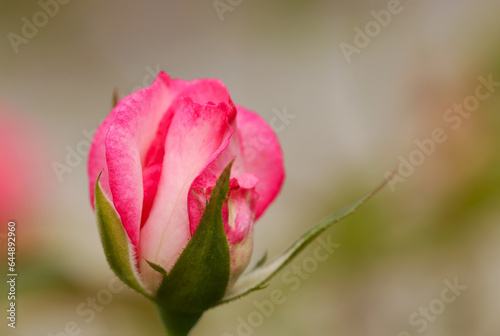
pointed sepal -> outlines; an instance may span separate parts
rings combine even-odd
[[[306,232],[281,254],[272,261],[266,265],[260,261],[252,271],[247,274],[240,277],[236,282],[234,286],[230,288],[221,301],[215,305],[218,305],[232,301],[242,297],[254,291],[265,288],[270,280],[296,256],[316,238],[322,233],[334,224],[338,222],[354,212],[363,204],[372,197],[379,191],[389,182],[389,178],[368,194],[317,223]]]
[[[115,87],[113,91],[112,98],[112,108],[116,107],[117,103],[118,105],[119,97],[119,93],[118,88]]]
[[[113,205],[105,195],[100,186],[99,181],[101,175],[100,173],[95,185],[95,210],[97,218],[98,229],[102,245],[109,265],[116,276],[126,284],[140,293],[152,300],[152,297],[141,283],[138,273],[135,266],[134,253],[134,248],[125,230]]]

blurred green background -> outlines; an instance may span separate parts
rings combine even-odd
[[[215,77],[226,83],[235,102],[260,113],[268,121],[284,111],[295,116],[277,132],[285,154],[287,178],[279,198],[256,225],[254,261],[267,251],[272,257],[284,249],[313,223],[366,193],[417,148],[415,141],[429,138],[436,127],[445,130],[448,138],[403,181],[385,189],[358,212],[325,233],[322,238],[340,244],[333,254],[300,280],[298,290],[279,274],[266,290],[206,313],[191,335],[357,335],[372,336],[449,335],[500,335],[500,279],[500,150],[499,93],[495,92],[453,131],[443,118],[446,111],[475,93],[479,76],[500,80],[499,1],[403,0],[388,24],[372,31],[369,44],[346,59],[341,48],[342,43],[354,45],[358,27],[362,30],[375,19],[371,11],[386,10],[392,1],[268,1],[260,0],[130,1],[72,1],[48,8],[49,16],[38,1],[0,0],[0,202],[2,273],[6,274],[6,222],[17,220],[17,329],[6,328],[7,288],[4,280],[0,287],[1,335],[120,335],[162,335],[162,326],[153,306],[134,291],[117,286],[104,258],[87,192],[86,157],[89,135],[109,112],[113,88],[117,86],[122,96],[151,83],[159,69],[183,79]],[[256,317],[254,301],[268,300],[274,288],[283,291],[286,301],[249,330],[241,325]],[[441,303],[446,281],[456,281],[467,288],[451,303]],[[314,243],[282,273],[304,266],[318,244]],[[40,23],[36,31],[22,30],[27,21]]]

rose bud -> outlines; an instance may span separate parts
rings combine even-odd
[[[207,79],[188,81],[172,79],[162,71],[150,87],[140,90],[116,102],[115,107],[96,132],[90,151],[88,165],[90,198],[96,214],[100,236],[108,263],[117,276],[128,285],[156,303],[169,336],[186,336],[205,310],[240,298],[265,287],[272,278],[329,227],[353,213],[387,184],[397,172],[397,169],[372,191],[312,226],[279,255],[267,262],[265,255],[251,270],[240,277],[250,261],[253,243],[253,225],[279,193],[284,177],[283,156],[276,135],[265,121],[253,112],[234,105],[225,86],[218,80]],[[320,244],[329,254],[340,245],[320,240]]]
[[[259,219],[280,190],[284,177],[283,156],[277,137],[267,123],[254,112],[233,104],[227,89],[219,80],[207,79],[188,81],[171,78],[162,71],[151,86],[130,94],[119,101],[97,130],[90,149],[88,165],[90,200],[97,213],[101,237],[107,258],[113,270],[124,282],[152,299],[171,301],[168,310],[185,313],[200,313],[218,301],[246,268],[252,255],[254,222]],[[210,294],[211,277],[220,282],[212,288],[216,294]],[[184,293],[182,298],[171,298],[168,289],[172,292]],[[203,303],[197,302],[195,295],[200,295]],[[195,233],[201,230],[195,242]],[[179,288],[189,286],[202,288]]]

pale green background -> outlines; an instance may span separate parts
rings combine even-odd
[[[17,219],[19,231],[18,262],[18,329],[7,329],[3,312],[0,335],[46,335],[63,331],[68,322],[75,321],[83,335],[161,335],[162,327],[152,304],[130,290],[122,290],[89,324],[75,309],[107,287],[112,275],[105,262],[88,199],[85,157],[60,183],[50,165],[54,162],[65,163],[68,147],[74,150],[87,140],[83,132],[93,130],[109,112],[113,87],[125,94],[149,81],[147,69],[161,68],[176,78],[218,77],[228,86],[234,101],[272,120],[274,108],[297,116],[278,133],[285,154],[287,178],[280,197],[257,224],[255,236],[255,259],[268,250],[271,256],[280,252],[313,223],[367,192],[415,148],[414,140],[428,137],[436,126],[447,130],[449,137],[404,183],[398,183],[394,192],[387,188],[354,215],[323,234],[341,246],[293,291],[278,275],[267,290],[207,313],[191,335],[236,335],[239,317],[246,319],[255,310],[252,301],[268,299],[273,289],[280,289],[287,298],[251,335],[396,336],[404,330],[415,336],[418,330],[407,322],[410,315],[439,297],[446,278],[469,286],[421,335],[487,336],[500,334],[500,264],[500,216],[499,93],[485,102],[454,132],[442,121],[443,112],[475,91],[479,74],[500,80],[499,1],[402,0],[403,11],[348,64],[339,46],[342,42],[353,43],[354,29],[374,20],[369,11],[385,9],[386,1],[284,1],[244,0],[220,20],[211,1],[70,1],[15,54],[6,36],[10,32],[20,33],[23,16],[31,18],[40,8],[36,1],[0,1],[0,97],[15,107],[34,131],[33,137],[22,136],[43,157],[29,170],[39,183],[26,197],[26,204],[1,217]],[[293,263],[301,266],[304,257],[313,256],[311,247]],[[6,303],[4,286],[0,289],[2,312]],[[0,193],[4,202],[10,196]]]

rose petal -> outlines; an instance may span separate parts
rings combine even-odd
[[[181,79],[174,79],[173,82],[175,86],[179,88],[179,97],[189,97],[194,103],[203,104],[212,103],[217,104],[221,102],[228,103],[231,107],[235,107],[231,100],[228,89],[225,86],[220,80],[214,79],[199,79],[191,81],[185,81]]]
[[[164,147],[167,133],[174,113],[171,109],[165,114],[158,127],[158,131],[148,152],[142,172],[143,176],[144,197],[141,220],[141,227],[144,225],[149,216],[158,188],[159,182],[163,168],[163,161],[165,149]]]
[[[238,134],[234,132],[231,137],[229,144],[221,151],[214,158],[193,181],[188,196],[188,209],[190,228],[190,235],[194,234],[199,224],[212,190],[216,183],[218,178],[232,159],[233,161],[231,172],[230,189],[227,202],[223,204],[222,213],[224,227],[231,254],[231,273],[230,282],[237,278],[247,266],[251,257],[253,246],[253,228],[256,194],[254,189],[259,181],[255,175],[244,173],[243,160],[240,154]],[[231,123],[235,126],[235,122]]]
[[[141,220],[141,227],[144,225],[148,217],[155,198],[163,165],[164,147],[166,137],[172,117],[176,110],[171,109],[165,115],[158,128],[157,133],[147,155],[143,170],[144,199]],[[171,84],[172,90],[178,94],[178,97],[190,97],[194,102],[202,104],[209,102],[227,102],[232,105],[227,89],[221,81],[213,79],[204,79],[192,81],[185,81],[181,79],[172,79]]]
[[[284,179],[285,174],[283,162],[283,154],[277,136],[264,119],[255,113],[240,106],[237,106],[237,115],[236,120],[242,154],[245,170],[252,173],[258,178],[259,182],[256,187],[256,191],[258,195],[255,212],[255,221],[260,217],[268,206],[275,198],[279,192]]]
[[[105,193],[112,200],[127,233],[133,244],[137,247],[143,202],[142,166],[145,161],[148,150],[153,140],[159,123],[175,96],[175,92],[170,89],[170,78],[166,73],[161,73],[151,86],[127,96],[120,101],[96,132],[89,154],[89,187],[93,204],[93,190],[95,182],[100,171],[104,170],[100,182]]]
[[[234,111],[227,103],[200,105],[187,98],[175,101],[171,108],[175,112],[166,139],[162,174],[160,179],[157,193],[149,217],[141,231],[140,254],[140,262],[141,272],[149,285],[159,281],[159,273],[152,270],[145,260],[158,264],[169,271],[191,236],[189,231],[187,205],[189,187],[194,179],[220,149],[226,146],[232,133],[232,129],[228,123],[234,115]]]

